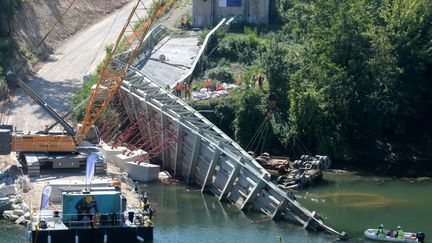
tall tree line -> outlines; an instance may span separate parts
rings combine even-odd
[[[363,152],[378,150],[392,152],[395,146],[401,145],[426,150],[432,146],[432,2],[428,0],[321,0],[300,1],[276,0],[274,8],[283,26],[275,40],[279,45],[271,44],[261,58],[262,64],[267,73],[271,91],[277,94],[283,105],[278,108],[284,115],[276,123],[287,128],[280,130],[279,135],[286,146],[299,139],[315,153],[328,153],[341,160],[356,160]]]

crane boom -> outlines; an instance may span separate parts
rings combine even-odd
[[[81,129],[76,136],[76,141],[77,145],[81,143],[86,135],[95,123],[120,87],[123,80],[138,53],[142,43],[150,28],[159,15],[163,14],[163,9],[168,4],[161,0],[153,3],[151,8],[145,7],[143,0],[138,0],[131,12],[123,28],[114,45],[114,47],[106,59],[99,75],[97,83],[91,93],[88,103],[86,107]],[[121,66],[113,62],[114,56],[120,54],[124,54],[128,52],[128,58],[126,64]],[[171,5],[174,1],[167,3]]]

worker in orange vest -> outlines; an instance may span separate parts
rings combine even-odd
[[[189,84],[187,83],[184,84],[185,95],[185,99],[189,99],[189,101],[191,97]]]
[[[180,20],[180,25],[181,29],[185,29],[186,25],[185,19],[182,17]]]
[[[216,86],[216,90],[219,91],[219,90],[223,90],[223,87],[221,83],[217,83]]]
[[[210,80],[208,79],[206,79],[205,82],[205,86],[207,90],[207,92],[211,91],[211,88],[212,84]]]
[[[176,95],[177,97],[181,97],[181,92],[182,86],[180,82],[177,82],[176,85]]]

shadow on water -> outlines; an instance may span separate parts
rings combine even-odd
[[[154,218],[155,227],[154,242],[257,242],[278,242],[278,237],[282,237],[282,242],[329,242],[334,241],[335,237],[322,233],[307,232],[300,227],[286,222],[276,222],[272,220],[267,216],[259,213],[240,211],[235,205],[228,203],[219,201],[215,196],[206,194],[201,194],[200,190],[196,190],[185,186],[181,184],[177,185],[165,185],[157,183],[142,185],[141,190],[149,192],[150,202],[157,202],[154,206],[156,210],[155,220]]]

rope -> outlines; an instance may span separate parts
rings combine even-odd
[[[98,53],[99,53],[102,48],[103,44],[105,41],[109,33],[110,33],[113,26],[117,20],[119,15],[121,11],[118,11],[116,16],[110,27],[106,33],[101,43],[100,44],[98,49],[96,53],[95,51],[95,54],[90,63],[90,67],[92,65],[96,58]]]
[[[256,133],[254,135],[251,140],[246,147],[248,151],[249,150],[252,149],[254,146],[256,140],[262,132],[263,128],[267,121],[267,117],[266,117],[263,122],[262,122],[258,128]]]
[[[261,155],[263,152],[265,143],[268,127],[269,126],[266,126],[264,131],[264,135],[262,141],[262,145],[260,153]]]

